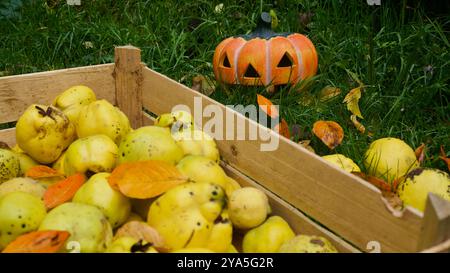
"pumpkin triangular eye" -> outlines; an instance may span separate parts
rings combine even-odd
[[[277,66],[278,67],[289,67],[293,65],[293,63],[291,59],[291,58],[288,53],[285,53],[279,62]]]
[[[244,75],[244,77],[259,78],[260,76],[256,70],[252,65],[253,64],[249,64]]]
[[[225,57],[223,61],[223,66],[226,67],[231,68],[231,65],[227,55],[225,55]]]

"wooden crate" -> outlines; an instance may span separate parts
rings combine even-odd
[[[115,63],[4,77],[0,78],[0,124],[16,121],[26,108],[33,103],[49,104],[57,94],[71,86],[82,84],[91,87],[99,97],[116,104],[129,118],[134,127],[153,124],[153,118],[148,113],[159,114],[169,112],[176,105],[183,104],[193,109],[194,98],[199,99],[204,107],[208,105],[215,105],[220,107],[227,119],[232,118],[247,128],[264,130],[279,141],[279,149],[269,152],[260,152],[261,140],[217,140],[222,158],[222,165],[229,175],[238,180],[241,184],[254,186],[262,189],[269,195],[274,214],[284,217],[297,233],[320,235],[330,239],[340,252],[353,252],[368,251],[370,247],[379,245],[382,252],[415,252],[434,246],[431,251],[448,251],[450,235],[450,204],[436,196],[430,195],[424,214],[408,207],[401,218],[395,217],[387,210],[382,200],[380,191],[369,183],[332,165],[293,142],[263,127],[255,122],[209,98],[150,69],[141,62],[139,49],[131,46],[116,47]],[[15,128],[0,130],[0,140],[15,145]],[[204,125],[210,118],[202,117]]]

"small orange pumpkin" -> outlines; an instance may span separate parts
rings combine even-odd
[[[313,44],[306,36],[296,33],[276,33],[271,30],[271,16],[264,12],[255,31],[249,34],[225,39],[216,47],[213,59],[213,68],[216,79],[220,82],[228,84],[257,85],[282,85],[290,83],[294,84],[301,80],[316,74],[318,65],[318,58],[317,53]]]

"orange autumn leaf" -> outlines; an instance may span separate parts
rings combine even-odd
[[[424,143],[422,143],[419,147],[415,149],[415,154],[417,159],[420,165],[421,163],[422,165],[423,159],[424,161],[426,147]]]
[[[115,168],[109,177],[108,180],[112,187],[117,187],[121,193],[130,198],[145,199],[157,196],[178,185],[187,181],[186,177],[180,173],[176,167],[164,161],[151,160],[147,161],[141,161],[125,163]]]
[[[337,123],[333,121],[318,121],[314,123],[313,128],[313,133],[326,145],[331,149],[333,149],[339,145],[340,145],[342,141],[344,136],[344,132],[341,126]]]
[[[353,172],[351,173],[365,180],[373,185],[379,189],[384,192],[392,192],[392,188],[390,184],[382,179],[378,178],[374,176],[368,175],[364,173],[360,172]]]
[[[449,170],[450,172],[450,158],[447,157],[443,145],[441,145],[440,148],[440,154],[439,158],[443,160],[446,163]]]
[[[273,118],[277,118],[279,115],[278,109],[276,108],[270,100],[259,94],[257,94],[257,102],[259,106],[269,117]]]
[[[2,253],[54,253],[59,251],[69,237],[70,233],[66,231],[60,231],[48,230],[46,231],[36,231],[24,234],[18,237],[13,241],[6,246]]]
[[[25,174],[26,177],[29,177],[34,179],[45,178],[59,177],[63,177],[64,175],[60,173],[56,170],[44,165],[38,165],[30,168]]]
[[[289,139],[291,138],[289,127],[285,119],[281,119],[280,123],[277,124],[273,129],[281,135]]]
[[[64,179],[49,186],[44,194],[44,198],[43,196],[45,206],[49,209],[53,208],[61,204],[71,200],[79,188],[82,186],[86,179],[84,175],[79,173],[70,176]]]

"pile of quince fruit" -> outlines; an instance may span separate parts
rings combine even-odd
[[[401,202],[399,208],[402,209],[409,206],[421,212],[425,211],[428,194],[432,193],[446,200],[450,201],[450,174],[438,169],[421,167],[415,151],[406,143],[402,140],[397,138],[388,137],[375,140],[371,143],[364,156],[364,166],[366,170],[366,174],[361,172],[360,167],[351,159],[341,154],[334,154],[321,157],[339,168],[357,175],[367,180],[376,186],[384,193],[390,193],[399,198]]]
[[[49,106],[33,104],[27,108],[16,124],[16,146],[10,149],[5,145],[0,150],[0,249],[4,252],[67,252],[77,246],[79,252],[237,252],[237,248],[245,252],[338,252],[328,240],[320,236],[296,235],[287,222],[279,216],[272,215],[267,195],[255,187],[242,187],[224,172],[219,163],[219,152],[213,139],[205,133],[197,129],[190,114],[182,111],[164,114],[157,118],[154,125],[132,129],[126,115],[107,101],[97,100],[94,91],[85,86],[74,86],[63,92]],[[155,197],[142,199],[131,197],[111,184],[110,179],[114,170],[123,164],[149,161],[167,163],[189,179],[172,187]],[[144,168],[140,173],[155,175],[158,169]]]

